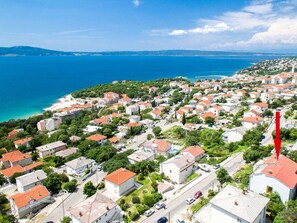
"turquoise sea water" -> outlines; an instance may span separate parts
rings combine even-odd
[[[102,83],[110,82],[114,80],[148,80],[169,77],[183,76],[193,79],[210,77],[211,78],[218,78],[222,75],[227,76],[233,75],[237,71],[259,61],[274,58],[271,56],[200,56],[195,57],[145,56],[87,56],[77,57],[71,56],[49,57],[27,57],[0,57],[0,121],[4,121],[13,118],[23,118],[41,112],[44,108],[48,107],[60,97],[64,95],[80,89]]]

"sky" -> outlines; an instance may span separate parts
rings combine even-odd
[[[0,0],[0,46],[32,46],[65,51],[94,51],[155,50],[178,49],[234,51],[277,52],[297,52],[297,0],[25,0]]]

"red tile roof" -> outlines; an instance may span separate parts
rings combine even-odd
[[[31,201],[37,201],[42,199],[50,195],[49,191],[42,185],[38,185],[25,192],[21,193],[19,193],[10,197],[14,202],[16,206],[20,209],[21,208],[29,205]]]
[[[215,115],[211,112],[206,112],[200,116],[202,117],[200,118],[206,119],[207,117],[211,117],[215,119],[216,117],[217,119],[216,115]]]
[[[2,162],[9,161],[13,163],[14,162],[29,158],[32,156],[29,154],[25,154],[19,151],[20,150],[16,150],[8,153],[3,154],[2,157],[4,158],[0,159]]]
[[[127,123],[129,124],[125,124],[125,126],[130,127],[138,127],[142,125],[138,123]]]
[[[19,165],[15,165],[17,166],[13,166],[9,168],[2,170],[0,170],[0,173],[4,175],[6,177],[11,177],[13,174],[18,173],[23,173],[25,171],[24,168]]]
[[[125,182],[135,176],[137,174],[124,168],[121,168],[117,170],[104,177],[105,179],[115,184],[119,185]]]
[[[266,103],[261,102],[257,103],[255,103],[253,104],[259,107],[268,107],[268,104]]]
[[[24,167],[24,169],[27,170],[25,171],[30,170],[36,167],[43,165],[44,163],[40,161],[36,162],[35,162]]]
[[[245,117],[241,120],[243,121],[246,122],[257,123],[262,122],[265,120],[261,117],[257,116],[255,117]]]
[[[14,144],[18,145],[22,145],[26,143],[31,141],[32,139],[32,137],[27,137],[29,138],[26,138],[14,141]]]
[[[108,139],[111,143],[115,143],[120,141],[120,138],[116,137],[113,137]]]
[[[106,137],[106,136],[99,134],[94,134],[96,135],[92,135],[86,138],[87,140],[100,141],[107,138]]]
[[[194,156],[195,157],[197,157],[203,154],[204,153],[206,152],[199,146],[191,146],[182,151],[187,152],[188,152]]]
[[[295,162],[283,155],[280,155],[278,160],[277,161],[274,155],[273,155],[263,163],[268,164],[276,164],[274,165],[268,165],[260,172],[266,175],[268,177],[272,177],[278,180],[284,184],[291,188],[295,187],[297,183],[297,173],[296,175],[297,167],[297,163]]]

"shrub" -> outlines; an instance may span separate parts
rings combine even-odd
[[[140,202],[140,198],[137,196],[133,196],[132,199],[132,203],[135,204],[139,204]]]

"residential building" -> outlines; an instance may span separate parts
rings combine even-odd
[[[166,156],[168,155],[170,150],[171,150],[171,144],[165,140],[155,139],[153,139],[143,144],[143,149],[146,151],[150,151],[154,153],[156,157],[156,155],[162,155]]]
[[[30,147],[30,142],[32,139],[32,137],[26,137],[28,138],[24,138],[19,140],[14,141],[15,148],[19,148],[21,146]]]
[[[260,125],[263,125],[264,121],[264,119],[262,117],[258,116],[254,117],[244,117],[242,120],[243,128],[244,126],[247,130],[248,129],[254,128]]]
[[[210,200],[208,204],[201,209],[193,216],[192,221],[193,223],[197,222],[204,223],[216,223],[220,222],[237,223],[266,223],[266,209],[269,199],[263,196],[253,192],[239,189],[228,184],[224,189],[219,192],[215,197]]]
[[[131,115],[139,114],[140,110],[140,108],[138,104],[132,104],[134,105],[127,106],[126,109],[126,114]]]
[[[140,120],[140,116],[136,115],[133,115],[128,117],[129,121],[129,122],[134,123],[139,123]]]
[[[205,121],[207,117],[211,117],[211,118],[215,119],[218,117],[211,112],[206,112],[204,113],[200,116],[203,121]]]
[[[259,103],[255,103],[250,106],[250,109],[253,110],[258,111],[256,112],[262,113],[266,110],[268,109],[268,104],[263,102],[257,102]]]
[[[71,208],[67,211],[71,218],[72,222],[73,223],[104,223],[111,222],[114,220],[118,219],[120,215],[120,208],[119,208],[117,203],[99,192],[97,192],[97,193],[83,201]]]
[[[162,111],[159,109],[153,109],[149,114],[151,115],[153,119],[161,119],[161,115]]]
[[[68,174],[73,175],[80,175],[84,173],[85,173],[86,170],[91,168],[94,165],[95,161],[91,159],[86,158],[82,156],[66,163],[65,162],[66,168],[66,170]]]
[[[65,158],[72,154],[76,153],[78,150],[78,148],[74,147],[72,147],[70,148],[56,152],[55,155],[60,157]]]
[[[139,150],[135,152],[128,156],[128,159],[131,164],[134,164],[138,162],[145,161],[150,161],[154,160],[154,153],[147,151],[145,151]]]
[[[197,161],[206,155],[204,150],[199,146],[192,146],[188,147],[186,149],[182,150],[182,153],[188,153],[192,155],[195,159]]]
[[[24,132],[24,129],[20,128],[22,129],[15,129],[9,132],[7,138],[9,140],[11,140],[17,138],[18,133],[23,132]]]
[[[20,192],[24,192],[38,185],[42,185],[42,180],[43,180],[48,177],[47,176],[46,173],[42,170],[39,170],[32,172],[22,176],[16,178],[16,182],[18,191]]]
[[[51,196],[48,190],[42,185],[38,185],[22,193],[19,193],[8,198],[9,199],[12,213],[19,218],[23,218],[32,213],[36,213],[36,212],[44,207],[51,202]]]
[[[31,155],[29,154],[23,153],[18,150],[14,150],[16,151],[9,152],[4,154],[2,154],[2,158],[0,160],[0,166],[5,168],[9,168],[10,167],[19,165],[21,166],[25,166],[32,163]]]
[[[101,145],[105,144],[106,140],[107,137],[103,135],[99,134],[94,134],[96,135],[92,135],[86,138],[88,140],[96,141],[99,145]]]
[[[101,128],[98,126],[92,125],[88,125],[83,129],[83,133],[85,134],[89,134],[95,132],[99,129]]]
[[[61,141],[55,141],[57,142],[50,143],[42,146],[36,147],[37,152],[38,152],[40,158],[43,158],[54,155],[57,152],[63,150],[67,147],[67,144]]]
[[[267,159],[263,161],[258,162],[254,167],[254,171],[250,178],[250,190],[259,193],[263,193],[278,192],[281,198],[282,202],[285,202],[292,199],[296,198],[297,194],[297,173],[296,175],[297,167],[297,163],[291,160],[284,155],[280,155],[278,161],[274,155],[273,155]]]
[[[238,128],[229,129],[225,131],[222,135],[222,139],[226,142],[228,143],[241,141],[243,138],[243,136],[247,130],[245,127],[236,127]]]
[[[126,193],[131,191],[135,186],[135,179],[136,173],[133,172],[124,168],[121,168],[117,170],[104,177],[105,181],[105,187],[107,191],[113,194],[115,194],[119,196],[126,194]]]
[[[177,155],[164,162],[160,164],[160,173],[162,173],[170,179],[172,183],[182,184],[187,178],[189,176],[193,173],[194,168],[195,159],[191,154],[187,153],[184,153]]]
[[[61,123],[60,119],[56,118],[47,118],[49,119],[44,119],[38,122],[37,125],[37,129],[40,131],[52,131],[58,128],[59,128],[59,127]]]

